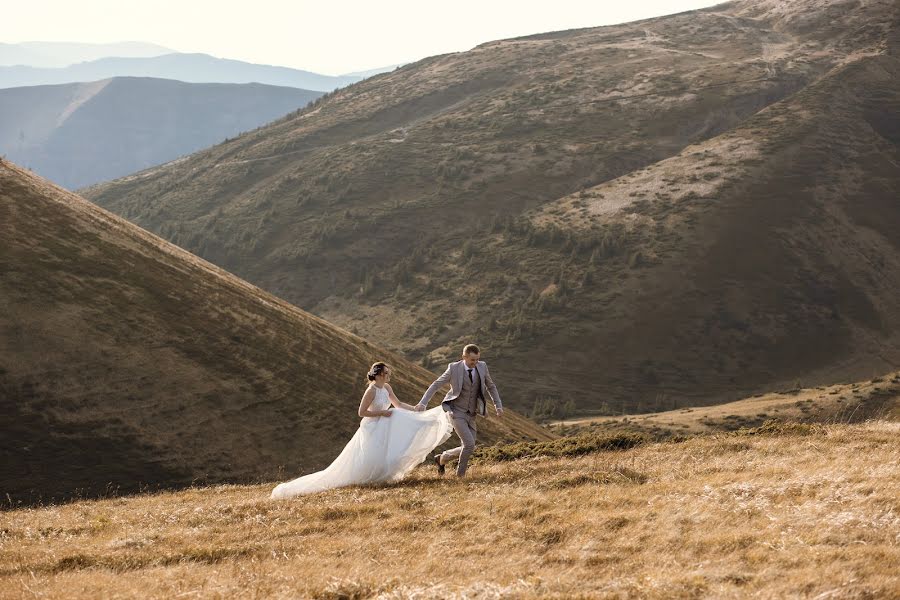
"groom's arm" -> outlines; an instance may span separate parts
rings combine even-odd
[[[437,390],[450,381],[451,377],[451,365],[454,363],[450,363],[444,373],[433,382],[426,391],[416,407],[419,410],[423,410],[437,391]]]
[[[502,415],[503,411],[502,402],[497,387],[490,374],[487,365],[484,365],[485,375],[485,385],[494,404],[498,416]]]

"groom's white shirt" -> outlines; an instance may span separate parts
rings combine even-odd
[[[449,364],[445,372],[432,383],[426,391],[418,404],[425,407],[437,391],[444,385],[449,382],[452,387],[441,402],[451,402],[459,397],[462,391],[463,383],[463,378],[467,376],[467,368],[464,361],[460,360]],[[496,386],[484,361],[478,361],[475,367],[480,377],[480,384],[482,395],[485,399],[490,397],[496,409],[502,409],[502,402]],[[479,413],[486,416],[486,406],[479,406]]]

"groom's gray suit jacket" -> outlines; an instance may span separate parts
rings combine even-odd
[[[419,402],[419,405],[426,406],[438,389],[449,382],[452,387],[441,402],[446,409],[461,395],[463,387],[463,379],[467,373],[464,361],[460,360],[449,364],[445,372],[430,385]],[[475,368],[480,376],[480,392],[478,396],[478,414],[487,417],[485,398],[489,395],[497,409],[502,408],[502,402],[496,386],[484,361],[478,361]]]

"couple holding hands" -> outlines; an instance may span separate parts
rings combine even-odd
[[[391,368],[383,362],[374,363],[367,375],[369,385],[362,398],[358,413],[362,420],[359,428],[340,454],[326,469],[280,484],[273,491],[270,497],[279,499],[351,485],[400,480],[425,459],[432,450],[447,440],[454,430],[462,445],[434,456],[439,475],[443,475],[448,462],[458,461],[456,475],[463,478],[475,446],[477,430],[476,416],[487,417],[486,397],[491,397],[498,417],[503,415],[503,409],[499,393],[485,362],[481,361],[479,348],[472,343],[463,348],[462,359],[449,364],[445,372],[430,385],[417,405],[413,406],[399,401],[390,386]],[[428,410],[427,405],[436,392],[448,382],[451,388],[439,406]]]

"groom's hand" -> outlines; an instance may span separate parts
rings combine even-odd
[[[421,405],[422,404],[417,404],[415,407],[415,411],[417,412],[421,412],[425,410],[426,409],[425,406]]]
[[[502,417],[503,415],[503,408],[497,408],[496,411],[496,413],[498,417]]]

